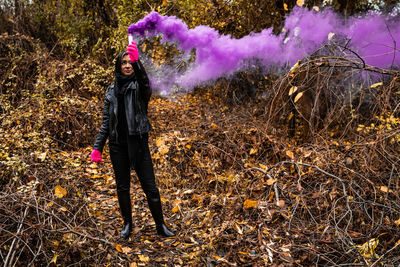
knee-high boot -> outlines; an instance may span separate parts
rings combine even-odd
[[[147,199],[151,213],[156,224],[156,229],[158,234],[167,237],[171,237],[176,235],[173,232],[168,229],[164,222],[160,197],[156,197],[147,197]]]
[[[130,196],[130,192],[128,191],[120,191],[122,192],[117,192],[118,198],[119,203],[122,217],[123,217],[124,223],[123,227],[120,233],[121,238],[126,239],[128,239],[132,230],[132,212]]]

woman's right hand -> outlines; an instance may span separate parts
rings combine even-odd
[[[101,152],[99,150],[93,149],[92,153],[91,154],[91,161],[96,162],[101,162],[103,161],[101,157]]]
[[[138,49],[136,43],[132,41],[127,47],[127,54],[128,54],[131,61],[131,63],[133,63],[138,60]]]

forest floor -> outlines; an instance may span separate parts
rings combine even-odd
[[[8,235],[3,244],[2,257],[5,262],[31,263],[35,266],[46,264],[53,266],[97,265],[117,266],[282,266],[333,265],[343,263],[362,265],[399,262],[397,252],[400,242],[395,234],[400,224],[398,215],[399,179],[393,172],[380,173],[379,166],[370,168],[380,175],[374,178],[365,174],[363,152],[376,146],[379,141],[349,142],[333,133],[312,143],[300,142],[267,125],[265,107],[262,100],[235,105],[229,105],[211,91],[203,91],[169,98],[153,97],[149,106],[149,116],[154,128],[150,136],[150,146],[166,222],[178,234],[174,238],[158,237],[142,190],[136,176],[132,172],[133,233],[128,241],[119,239],[119,231],[122,223],[115,188],[115,182],[107,147],[103,154],[104,163],[90,163],[91,147],[69,150],[54,148],[35,153],[24,185],[19,181],[8,183],[0,198],[4,218],[3,229],[18,234]],[[389,184],[384,184],[383,175],[391,176]],[[6,140],[19,137],[3,134]]]

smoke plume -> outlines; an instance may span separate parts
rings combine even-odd
[[[323,45],[333,41],[337,37],[347,40],[347,47],[357,54],[369,65],[382,68],[400,68],[400,24],[398,18],[372,13],[350,18],[345,21],[338,15],[329,9],[321,11],[310,10],[306,8],[296,7],[286,18],[282,33],[278,35],[272,33],[272,29],[265,29],[258,33],[252,33],[239,39],[220,34],[213,28],[203,25],[191,29],[181,20],[173,16],[161,16],[156,12],[152,12],[136,23],[129,26],[128,32],[143,38],[162,35],[162,42],[172,42],[183,52],[187,54],[194,50],[196,55],[194,63],[182,74],[168,70],[166,74],[168,78],[168,83],[162,83],[162,77],[153,83],[162,91],[168,93],[173,86],[189,90],[195,86],[224,76],[228,76],[239,70],[245,68],[244,62],[255,58],[266,69],[273,67],[284,68],[291,66]]]

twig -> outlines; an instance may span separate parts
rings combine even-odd
[[[392,251],[400,245],[400,242],[396,242],[398,243],[392,248],[387,251],[382,255],[373,263],[370,266],[370,267],[374,267],[381,259]]]
[[[16,236],[13,240],[6,258],[4,263],[4,267],[11,266],[12,266],[12,261],[14,257],[15,253],[14,248],[15,243],[18,238],[17,237],[19,234],[23,225],[23,223],[26,217],[27,212],[29,207],[27,206],[25,209],[22,220],[21,221],[19,225],[15,236]],[[11,259],[10,257],[11,255]]]
[[[389,27],[386,22],[385,20],[385,22],[386,26],[390,36],[391,36],[392,40],[394,44],[394,49],[392,63],[390,68],[392,71],[393,66],[395,61],[396,55],[397,46],[396,41],[391,32]]]
[[[89,235],[90,234],[86,234],[73,230],[70,225],[53,213],[47,211],[41,208],[39,208],[41,211],[54,217],[63,224],[64,224],[70,233],[73,233],[83,237],[86,237],[90,239],[111,245],[113,244],[109,241],[104,239],[94,237]],[[23,203],[28,206],[32,206],[31,204],[24,202]]]

